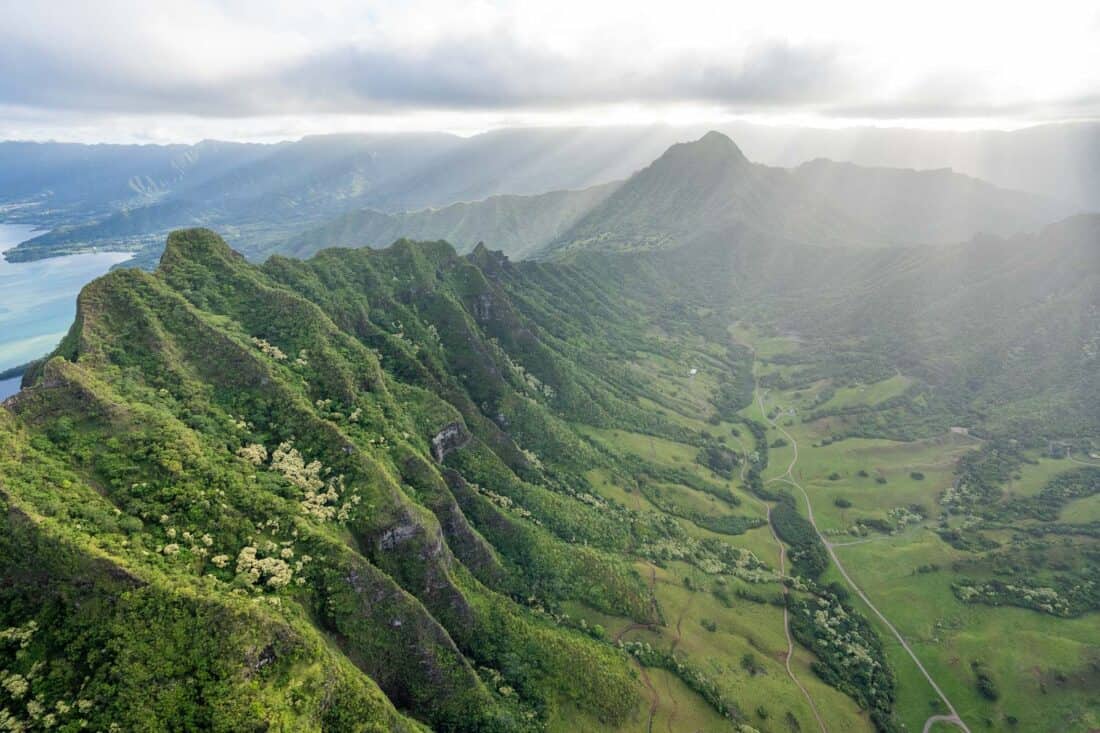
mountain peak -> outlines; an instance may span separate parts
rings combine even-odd
[[[706,133],[696,142],[698,143],[712,145],[719,145],[733,148],[740,152],[736,145],[730,137],[716,130],[711,130]]]
[[[747,158],[731,138],[721,132],[710,130],[696,141],[682,144],[686,147],[697,149],[712,154],[722,155],[731,158],[747,162]]]
[[[708,171],[716,173],[751,165],[740,149],[728,136],[716,131],[710,131],[697,140],[674,144],[650,166],[650,170],[661,170],[667,173],[686,174],[693,172],[699,174]]]

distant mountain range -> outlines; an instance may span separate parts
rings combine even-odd
[[[826,246],[877,246],[919,244],[942,244],[963,241],[981,232],[1004,236],[1032,230],[1070,214],[1073,208],[1035,195],[1003,189],[947,170],[926,171],[874,168],[817,160],[789,170],[751,163],[727,135],[711,131],[695,142],[675,144],[655,161],[623,182],[579,191],[561,191],[530,197],[505,196],[442,208],[392,214],[372,210],[350,212],[277,245],[269,251],[301,257],[328,247],[383,247],[403,236],[419,239],[446,239],[465,252],[481,241],[514,257],[547,256],[579,249],[629,250],[674,247],[708,232],[739,223],[794,241]],[[266,252],[245,250],[248,255],[261,256]]]
[[[557,191],[531,196],[501,195],[475,202],[454,204],[442,208],[390,214],[371,209],[348,212],[319,227],[313,228],[273,248],[257,251],[244,247],[244,253],[261,257],[272,251],[293,257],[306,257],[321,249],[337,246],[381,248],[403,237],[420,240],[447,240],[467,252],[480,241],[489,242],[512,257],[523,259],[539,253],[546,245],[562,236],[583,216],[613,194],[621,183],[615,182],[578,190]]]
[[[508,194],[529,195],[560,189],[583,188],[628,176],[677,140],[672,128],[503,130],[468,138],[436,133],[320,136],[274,145],[205,142],[192,146],[95,146],[49,143],[0,143],[0,217],[10,222],[35,223],[51,230],[8,254],[9,259],[35,259],[97,247],[136,249],[153,242],[159,247],[167,231],[183,226],[217,225],[231,242],[256,246],[282,240],[345,211],[369,207],[390,213]]]
[[[7,254],[10,260],[36,259],[95,247],[133,250],[153,246],[146,259],[152,264],[167,231],[181,226],[215,225],[233,245],[261,253],[348,212],[364,220],[364,208],[400,218],[396,223],[378,220],[363,231],[367,238],[407,227],[497,241],[500,247],[523,255],[550,241],[560,242],[584,204],[599,197],[558,195],[542,201],[497,200],[485,206],[529,212],[537,207],[541,221],[529,231],[473,223],[495,219],[480,209],[456,209],[428,224],[407,213],[499,196],[532,196],[624,180],[657,158],[672,144],[701,136],[703,128],[656,127],[505,129],[466,138],[437,133],[316,136],[272,145],[206,141],[193,145],[91,145],[13,142],[0,143],[0,219],[35,224],[50,231]],[[828,194],[830,211],[804,209],[784,225],[795,231],[804,217],[842,216],[860,225],[838,227],[845,239],[953,242],[979,230],[1005,234],[1079,210],[1100,209],[1100,173],[1092,161],[1100,159],[1100,126],[1092,124],[1042,126],[1010,133],[856,129],[818,130],[730,123],[720,129],[733,135],[749,158],[771,165],[796,166],[790,173],[801,182],[804,196]],[[1046,202],[1010,197],[979,182],[951,173],[946,167],[1006,187],[1045,196]],[[922,169],[921,178],[909,181],[911,172],[867,171],[825,161],[824,157],[864,166]],[[910,193],[920,193],[922,205],[912,206]],[[976,205],[985,213],[972,220],[969,210]],[[1044,206],[1056,209],[1053,218],[1042,214]],[[455,224],[467,215],[472,223]]]

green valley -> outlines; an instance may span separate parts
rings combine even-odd
[[[729,139],[715,133],[674,149],[623,184],[552,200],[500,200],[492,211],[437,210],[419,232],[510,232],[539,258],[519,263],[483,244],[398,240],[386,248],[320,249],[307,235],[291,252],[254,264],[207,228],[173,231],[155,270],[117,269],[83,288],[75,321],[56,352],[27,368],[22,390],[0,408],[0,726],[12,730],[764,731],[1091,730],[1100,725],[1098,466],[1100,440],[1099,217],[1077,216],[1027,234],[907,247],[840,205],[863,186],[842,170],[833,203],[811,206],[790,174],[749,164]],[[343,217],[318,237],[393,236],[414,219]],[[538,208],[545,218],[508,228]]]

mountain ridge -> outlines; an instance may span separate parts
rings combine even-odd
[[[826,246],[883,246],[913,244],[940,244],[963,241],[980,232],[1009,234],[1043,225],[1067,213],[1064,207],[1029,194],[999,189],[989,184],[951,172],[871,168],[817,159],[793,169],[770,168],[749,162],[732,140],[713,130],[695,142],[677,145],[632,178],[549,247],[548,251],[587,248],[673,247],[708,230],[720,230],[736,222],[789,239]]]
[[[676,143],[645,168],[624,181],[577,191],[558,191],[527,197],[502,196],[435,209],[397,213],[364,210],[347,213],[282,243],[247,252],[258,259],[270,253],[305,255],[331,246],[385,246],[402,237],[452,240],[463,250],[482,240],[516,258],[558,256],[588,247],[637,248],[675,246],[698,237],[700,232],[720,230],[735,221],[794,240],[829,246],[878,246],[957,243],[983,231],[1005,235],[1042,226],[1067,213],[1065,207],[1029,194],[1005,190],[955,173],[866,168],[849,164],[818,161],[788,170],[752,164],[729,137],[713,130],[694,142]]]

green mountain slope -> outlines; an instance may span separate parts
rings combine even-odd
[[[1043,225],[1071,213],[1070,209],[1029,194],[1008,191],[947,171],[875,169],[818,160],[788,171],[751,163],[728,137],[711,131],[697,141],[675,145],[651,165],[635,175],[549,247],[550,252],[565,252],[577,249],[631,250],[676,247],[700,236],[740,225],[774,236],[819,246],[877,246],[961,241],[980,232],[1009,234]]]
[[[741,318],[799,335],[815,355],[815,366],[804,365],[803,378],[810,383],[827,371],[847,372],[851,379],[886,378],[901,370],[934,387],[936,409],[920,408],[937,419],[923,429],[945,430],[949,424],[993,427],[1040,440],[1100,434],[1100,405],[1096,402],[1097,346],[1100,334],[1100,217],[1079,215],[1037,231],[1008,238],[980,237],[967,243],[947,246],[862,249],[817,247],[766,234],[743,224],[695,235],[676,248],[626,258],[582,250],[570,253],[569,260],[658,302],[678,297],[695,306],[726,312],[729,324]],[[913,437],[903,430],[893,435]]]
[[[601,728],[638,727],[644,689],[626,652],[560,616],[561,604],[576,603],[641,624],[661,624],[661,610],[629,558],[687,537],[680,522],[595,498],[582,471],[619,465],[615,455],[584,440],[568,421],[619,427],[696,443],[704,438],[637,403],[647,384],[633,379],[612,358],[649,342],[641,322],[586,273],[559,265],[518,268],[482,247],[462,259],[447,245],[400,243],[385,251],[327,251],[307,263],[274,257],[261,269],[248,264],[209,231],[173,233],[157,272],[119,270],[84,288],[74,326],[55,355],[26,374],[25,389],[0,409],[0,491],[6,525],[0,549],[0,620],[6,717],[67,727],[170,729],[180,724],[229,730],[282,728],[342,730],[528,730],[566,719]],[[713,543],[695,551],[714,573],[742,573],[758,564],[748,553]],[[712,691],[696,704],[738,718],[737,706]],[[716,496],[726,490],[692,479]]]
[[[367,209],[350,212],[278,244],[260,239],[241,248],[248,258],[260,259],[274,253],[303,258],[328,247],[383,247],[403,237],[423,240],[444,239],[466,252],[481,240],[517,259],[595,247],[615,250],[678,246],[707,232],[718,232],[737,223],[799,242],[836,246],[956,243],[981,232],[1006,235],[1037,228],[1070,213],[1068,208],[1032,195],[1002,189],[946,170],[922,171],[862,167],[819,160],[788,171],[749,163],[730,139],[718,133],[711,133],[695,142],[675,145],[650,166],[622,183],[529,196],[501,196],[434,209],[393,213]]]
[[[515,258],[529,257],[560,236],[582,216],[610,195],[618,184],[606,184],[577,191],[558,191],[532,196],[498,196],[471,203],[459,203],[437,209],[389,214],[372,210],[349,212],[322,226],[307,231],[282,244],[263,249],[260,255],[279,254],[301,258],[331,247],[384,247],[401,238],[420,240],[447,240],[462,252],[470,251],[481,240]]]
[[[652,676],[662,674],[668,721],[701,720],[703,729],[807,727],[815,721],[771,637],[783,638],[782,606],[798,613],[791,629],[809,656],[799,672],[832,726],[897,730],[896,698],[928,702],[896,680],[882,640],[830,581],[827,554],[790,493],[763,481],[769,449],[790,450],[757,421],[758,386],[803,401],[806,425],[833,424],[815,440],[934,437],[960,424],[989,439],[992,462],[1055,438],[1086,446],[1100,434],[1097,381],[1100,217],[1076,217],[1030,235],[936,248],[825,248],[762,231],[739,221],[626,253],[579,246],[562,252],[561,261],[515,263],[481,245],[461,257],[447,244],[400,241],[386,250],[324,250],[306,262],[277,256],[253,266],[207,229],[173,233],[156,273],[120,269],[84,288],[73,328],[52,357],[27,371],[24,390],[0,408],[0,708],[6,725],[172,730],[177,728],[351,730],[645,730],[663,710]],[[730,328],[739,322],[798,336],[799,349],[772,356],[762,374]],[[842,405],[822,391],[903,374],[903,390],[874,403]],[[757,499],[773,502],[774,528],[791,547],[794,577],[782,577],[759,558],[773,549]],[[813,606],[844,622],[845,645],[823,644],[804,620]],[[951,526],[943,519],[942,540],[982,547],[970,524]],[[959,468],[967,486],[990,481],[976,462]],[[1067,498],[1091,496],[1074,483]]]
[[[579,189],[623,178],[653,158],[682,134],[673,128],[655,127],[499,129],[467,138],[441,133],[349,134],[320,135],[276,144],[243,144],[206,141],[193,145],[94,145],[0,142],[0,202],[9,221],[32,223],[51,230],[6,253],[9,260],[24,261],[84,251],[92,247],[131,250],[150,247],[159,253],[168,230],[191,226],[217,226],[236,247],[274,245],[345,212],[369,208],[390,213],[441,206],[504,194],[531,195],[561,189]]]

